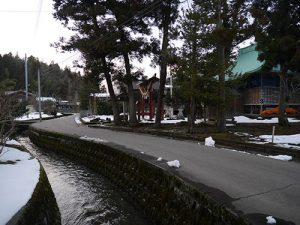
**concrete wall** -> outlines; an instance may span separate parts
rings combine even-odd
[[[242,225],[247,223],[243,219],[239,217],[232,211],[215,201],[203,192],[194,184],[178,175],[175,170],[157,163],[155,158],[115,145],[106,143],[102,144],[79,139],[78,137],[71,136],[67,136],[57,133],[52,133],[31,128],[30,134],[30,138],[32,142],[41,147],[64,155],[106,176],[123,190],[129,193],[137,205],[143,208],[145,212],[152,220],[154,224],[171,225],[186,225],[201,224],[205,225],[220,224]]]

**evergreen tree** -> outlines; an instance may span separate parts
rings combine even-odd
[[[253,5],[252,14],[255,19],[253,26],[255,29],[255,39],[257,43],[257,50],[260,52],[259,57],[260,60],[265,62],[264,67],[265,69],[270,71],[273,67],[278,66],[280,67],[279,78],[280,76],[279,116],[278,117],[280,126],[289,126],[285,111],[287,101],[288,71],[299,72],[300,70],[299,62],[300,56],[300,30],[299,26],[300,22],[300,6],[298,0],[256,0]]]
[[[189,130],[192,134],[196,117],[195,116],[196,100],[204,90],[200,90],[199,86],[200,87],[203,74],[203,68],[201,68],[201,63],[203,54],[201,35],[202,23],[201,19],[197,11],[193,5],[192,9],[186,10],[183,16],[182,15],[179,22],[180,24],[180,35],[183,42],[183,46],[180,52],[180,59],[178,64],[176,84],[180,87],[181,92],[187,97],[189,98],[189,118],[188,116],[189,124]]]
[[[212,0],[208,1],[194,0],[195,4],[204,24],[206,24],[203,34],[203,37],[207,47],[207,51],[212,54],[207,54],[206,61],[210,61],[213,66],[210,69],[210,73],[218,76],[219,79],[218,84],[218,106],[217,125],[219,130],[223,132],[226,128],[225,123],[225,78],[226,74],[229,75],[228,69],[232,62],[232,49],[238,44],[249,37],[249,26],[250,0],[234,0],[230,1],[224,0]]]
[[[79,3],[72,1],[62,1],[56,0],[54,5],[56,10],[55,17],[60,20],[64,21],[67,25],[69,21],[77,21],[69,28],[77,31],[77,34],[72,37],[69,41],[60,44],[60,46],[67,50],[76,49],[80,51],[84,57],[86,69],[99,76],[103,74],[107,82],[108,88],[114,107],[115,122],[117,121],[118,111],[117,103],[113,89],[111,74],[118,70],[114,62],[119,61],[122,56],[125,66],[125,72],[122,80],[126,83],[129,102],[130,123],[137,123],[136,114],[135,101],[132,82],[134,78],[132,71],[132,66],[131,61],[134,57],[140,60],[143,56],[151,52],[151,46],[143,35],[150,34],[150,29],[142,18],[145,14],[141,12],[144,6],[142,1],[119,1],[115,0],[103,1],[83,1]],[[135,36],[132,35],[134,32]]]
[[[160,82],[158,95],[156,115],[155,123],[159,126],[161,123],[161,116],[163,113],[163,100],[167,74],[167,69],[169,58],[169,52],[168,50],[169,46],[171,29],[171,25],[174,24],[178,16],[178,7],[181,1],[177,0],[162,0],[162,5],[158,9],[154,11],[153,15],[154,21],[156,25],[162,32],[162,37],[161,50],[159,55],[160,75]],[[160,1],[152,1],[156,3]]]

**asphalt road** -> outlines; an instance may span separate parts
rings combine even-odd
[[[210,147],[202,145],[196,142],[175,140],[153,136],[126,132],[113,131],[106,129],[100,129],[90,128],[82,125],[78,126],[74,120],[74,116],[70,116],[52,120],[45,121],[32,125],[37,128],[68,134],[98,138],[156,157],[161,157],[169,161],[176,159],[180,161],[181,166],[178,170],[180,174],[197,183],[203,184],[219,191],[225,195],[232,206],[257,224],[263,224],[267,215],[297,224],[300,224],[300,163],[291,161],[289,162],[272,159],[260,156],[226,149]]]

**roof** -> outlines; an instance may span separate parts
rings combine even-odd
[[[258,71],[262,69],[264,62],[258,60],[258,57],[259,53],[256,49],[256,44],[252,44],[252,45],[242,48],[239,51],[238,58],[237,56],[236,63],[232,70],[233,75],[242,75],[246,73],[250,74]],[[279,72],[280,68],[279,66],[275,66],[272,68],[272,72]]]
[[[236,63],[233,68],[232,71],[232,72],[234,75],[238,75],[248,73],[252,73],[260,70],[262,67],[264,63],[258,60],[258,51],[256,51],[256,44],[253,44],[249,46],[241,49],[239,50],[239,54],[237,58]]]

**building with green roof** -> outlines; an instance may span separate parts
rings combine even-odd
[[[234,102],[238,102],[239,106],[235,106],[235,108],[239,108],[241,112],[238,113],[253,114],[259,114],[263,110],[273,108],[278,106],[279,96],[279,90],[280,80],[278,75],[279,67],[275,67],[270,71],[264,71],[263,68],[264,62],[258,61],[258,51],[256,51],[256,43],[247,47],[240,49],[235,65],[231,71],[234,78],[239,78],[243,80],[243,85],[237,89],[239,95],[235,98],[239,98]],[[289,98],[288,105],[300,109],[300,95],[299,91],[293,94],[290,89],[288,94]]]

